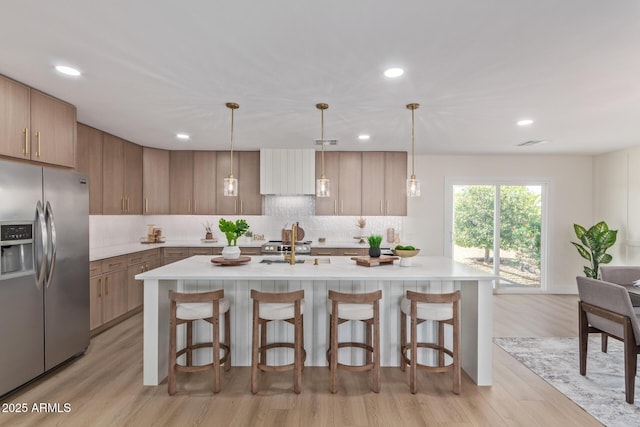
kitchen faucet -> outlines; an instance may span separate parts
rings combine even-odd
[[[295,243],[297,239],[297,223],[293,223],[291,229],[291,250],[289,254],[284,254],[284,259],[289,261],[290,265],[294,265],[296,264],[295,255]]]

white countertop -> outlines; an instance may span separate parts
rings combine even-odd
[[[372,267],[359,266],[349,257],[317,257],[324,259],[329,258],[331,263],[318,265],[308,264],[266,264],[259,262],[263,259],[281,260],[282,256],[252,256],[250,262],[237,266],[222,266],[211,263],[211,256],[195,256],[134,276],[138,280],[150,279],[155,280],[208,280],[215,279],[238,280],[428,280],[495,280],[497,276],[457,262],[445,257],[417,256],[412,259],[412,266],[400,268],[398,259],[391,265],[383,265]],[[297,259],[312,259],[316,257],[301,256]]]
[[[137,242],[94,248],[90,248],[90,261],[94,261],[107,258],[163,247],[213,247],[220,248],[226,246],[226,239],[219,239],[214,243],[205,243],[199,240],[168,240],[164,243],[152,244],[144,244]],[[316,241],[312,241],[311,248],[368,248],[368,244],[359,244],[354,240],[353,242],[345,241],[334,241],[320,244]],[[259,247],[268,241],[262,240],[253,240],[246,242],[239,242],[237,246],[244,247]]]

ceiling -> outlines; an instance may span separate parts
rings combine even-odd
[[[113,0],[97,2],[82,0],[3,0],[0,22],[0,73],[77,105],[79,121],[146,146],[170,149],[223,150],[230,148],[230,111],[224,103],[236,102],[234,145],[239,150],[266,148],[314,148],[313,140],[320,137],[320,112],[314,105],[321,101],[331,105],[325,113],[325,137],[340,140],[331,150],[411,150],[411,113],[404,106],[411,101],[422,105],[415,113],[416,154],[480,154],[601,153],[640,144],[640,3],[636,0],[490,0],[394,0],[322,0],[223,1],[201,0]],[[81,78],[60,76],[53,68],[56,64],[71,65],[82,71]],[[383,76],[383,71],[391,66],[404,68],[406,74],[394,80]],[[550,142],[525,148],[516,145],[533,139]],[[526,127],[516,126],[516,120],[531,118],[535,123]],[[177,131],[191,134],[189,142],[176,140]],[[356,136],[367,133],[372,139],[363,143]]]

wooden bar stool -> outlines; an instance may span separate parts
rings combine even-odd
[[[328,297],[331,302],[328,306],[328,311],[330,315],[329,346],[327,353],[330,371],[330,389],[332,393],[337,393],[337,372],[338,368],[350,371],[372,371],[371,379],[372,383],[371,388],[377,394],[380,390],[380,341],[379,302],[383,293],[379,290],[374,292],[357,294],[343,293],[329,290]],[[354,320],[365,322],[366,334],[366,343],[350,342],[338,343],[338,326],[342,323]],[[357,366],[338,363],[338,350],[345,347],[355,347],[364,349],[366,353],[365,364]]]
[[[453,392],[458,395],[461,389],[460,348],[460,330],[459,311],[460,291],[444,294],[429,294],[407,291],[406,297],[401,302],[401,370],[405,371],[406,365],[410,366],[410,390],[414,395],[417,390],[417,369],[438,372],[453,371]],[[438,343],[417,342],[417,325],[427,320],[438,321]],[[429,348],[438,351],[438,366],[423,365],[417,362],[417,348]],[[452,325],[453,329],[453,340],[452,351],[444,347],[444,323]],[[407,315],[411,318],[410,333],[410,342],[407,344]],[[452,363],[445,365],[445,353],[453,358]]]
[[[302,371],[306,355],[304,347],[303,316],[305,307],[304,290],[285,293],[268,293],[251,290],[251,296],[253,303],[252,359],[251,390],[253,394],[258,393],[258,371],[279,371],[294,370],[294,393],[300,393],[302,385]],[[281,320],[294,325],[294,343],[278,342],[267,344],[267,335],[266,326],[269,321]],[[287,365],[273,366],[266,363],[266,350],[283,347],[294,349],[294,362]]]
[[[230,369],[230,304],[224,297],[224,290],[202,293],[180,293],[169,290],[170,306],[170,330],[169,353],[168,394],[173,395],[176,391],[176,372],[197,372],[212,369],[214,378],[214,393],[220,392],[220,367],[223,363],[226,371]],[[197,320],[203,320],[213,325],[213,335],[212,342],[193,343],[193,323]],[[212,346],[213,352],[212,357],[213,361],[209,364],[193,366],[193,350]],[[186,335],[187,343],[185,348],[177,351],[177,327],[186,323]],[[219,319],[224,315],[224,342],[220,342],[220,330]],[[177,358],[184,354],[186,355],[186,365],[177,364]],[[222,349],[224,354],[220,359],[220,349]]]

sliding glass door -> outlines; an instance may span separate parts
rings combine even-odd
[[[508,291],[538,290],[545,289],[543,275],[545,216],[546,183],[540,183],[467,183],[449,182],[448,187],[449,211],[447,229],[449,237],[449,252],[455,260],[498,275],[500,279],[496,284],[496,289]]]

